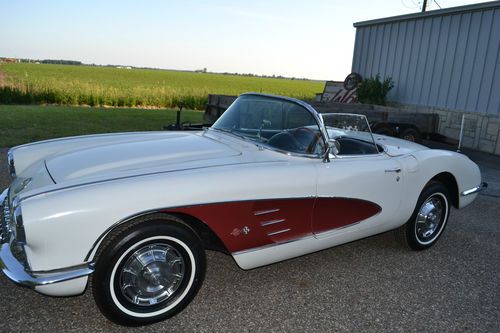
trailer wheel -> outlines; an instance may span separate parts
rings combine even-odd
[[[400,138],[404,139],[404,140],[420,143],[422,142],[422,135],[419,130],[411,127],[409,127],[401,131],[400,136]]]

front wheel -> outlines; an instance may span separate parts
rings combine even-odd
[[[148,324],[169,318],[183,309],[194,297],[198,291],[204,278],[206,264],[204,250],[198,237],[190,228],[173,217],[169,220],[159,220],[151,217],[141,221],[137,221],[113,234],[100,249],[92,281],[93,295],[98,306],[105,316],[116,323],[131,326]]]
[[[403,226],[396,230],[396,238],[402,243],[409,246],[412,250],[423,250],[428,248],[435,244],[444,230],[449,217],[450,206],[449,193],[446,187],[442,183],[432,182],[425,187],[418,199],[417,204],[413,213],[409,220]]]

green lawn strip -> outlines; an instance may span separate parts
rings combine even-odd
[[[169,109],[132,109],[53,106],[0,105],[0,147],[10,147],[21,144],[42,140],[68,136],[102,133],[134,131],[147,131],[162,130],[163,126],[174,123],[176,119],[176,111]],[[203,113],[198,111],[183,111],[181,120],[201,124]]]

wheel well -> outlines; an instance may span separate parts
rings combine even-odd
[[[190,215],[182,213],[175,213],[167,212],[167,214],[177,217],[191,227],[198,235],[202,241],[203,245],[205,249],[210,250],[218,251],[224,253],[229,254],[229,252],[222,241],[220,239],[210,227],[200,220]]]
[[[194,217],[187,214],[166,212],[152,212],[147,214],[134,217],[127,220],[121,223],[114,225],[107,230],[99,238],[94,244],[86,256],[85,261],[89,260],[91,257],[96,258],[99,252],[99,249],[102,248],[111,235],[118,230],[128,224],[141,223],[138,219],[141,219],[153,215],[164,215],[164,217],[160,217],[157,219],[168,219],[168,216],[175,217],[188,226],[196,233],[202,242],[203,247],[208,250],[218,251],[229,255],[229,252],[221,240],[206,224]]]
[[[435,181],[438,182],[442,183],[448,190],[451,196],[451,200],[454,207],[458,208],[459,205],[458,186],[455,178],[451,173],[447,172],[443,172],[439,174],[438,174],[432,178],[429,182]]]

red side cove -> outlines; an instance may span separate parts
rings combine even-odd
[[[364,200],[340,198],[299,198],[295,199],[278,199],[231,202],[181,207],[167,210],[166,212],[188,214],[204,222],[215,232],[225,245],[229,252],[236,252],[271,244],[286,242],[299,238],[353,224],[368,218],[378,213],[381,209],[378,205]]]
[[[346,198],[318,198],[315,203],[313,213],[312,229],[315,234],[346,226],[362,221],[370,217],[375,215],[381,211],[381,207],[371,202],[363,200]]]

